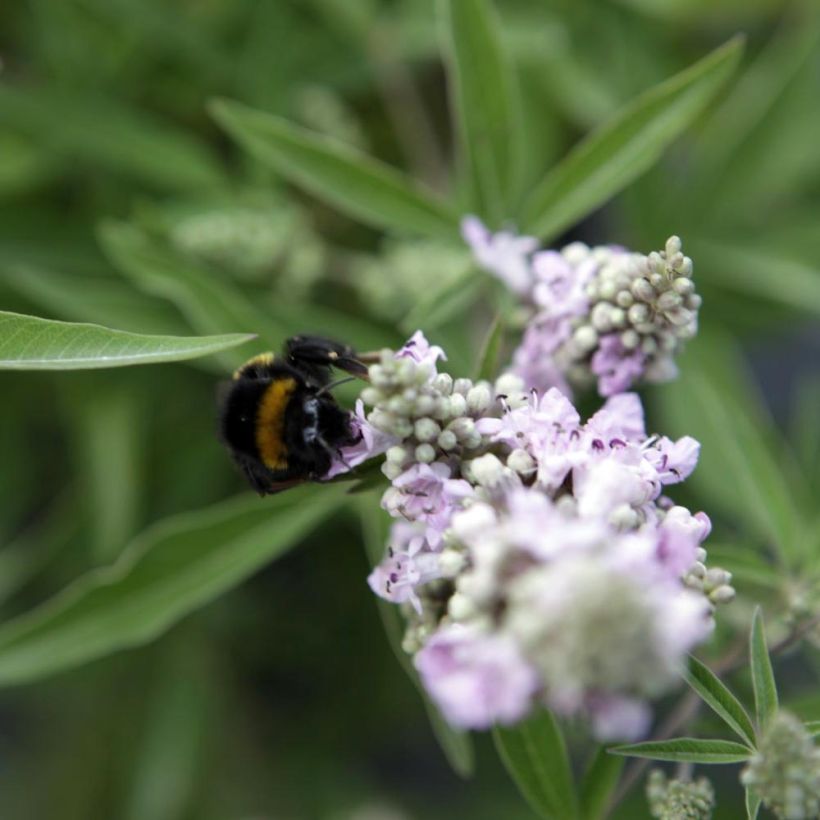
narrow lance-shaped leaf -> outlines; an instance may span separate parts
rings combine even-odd
[[[755,731],[752,723],[743,706],[726,686],[719,679],[713,672],[696,658],[691,656],[689,670],[686,677],[689,684],[698,694],[724,721],[731,728],[745,741],[751,746],[755,746]]]
[[[492,380],[497,373],[505,327],[503,315],[498,313],[489,329],[481,350],[476,371],[476,380]]]
[[[762,802],[760,798],[747,789],[745,793],[745,804],[747,816],[747,820],[755,820],[758,816],[760,807]]]
[[[493,737],[501,759],[524,797],[540,816],[549,820],[570,820],[578,815],[578,809],[567,751],[560,728],[549,710],[543,709],[533,717],[511,727],[496,727],[493,731]]]
[[[694,436],[702,445],[700,462],[691,480],[714,505],[730,513],[747,532],[766,539],[777,551],[783,564],[796,564],[805,551],[803,501],[801,481],[791,481],[783,463],[789,449],[775,433],[765,407],[745,372],[745,364],[731,338],[721,334],[701,334],[682,356],[680,377],[657,393],[664,416],[664,425],[670,434]]]
[[[753,750],[744,745],[731,741],[688,738],[678,738],[664,741],[650,741],[613,747],[609,750],[614,754],[658,760],[710,764],[727,764],[745,761],[753,754]]]
[[[472,743],[469,733],[455,729],[446,722],[424,690],[410,658],[401,645],[402,630],[401,619],[396,606],[380,599],[375,599],[389,644],[397,660],[421,695],[434,733],[448,761],[456,773],[463,777],[471,776],[474,766],[474,756]],[[388,530],[386,515],[379,507],[373,494],[368,497],[363,497],[359,505],[364,545],[370,564],[374,566],[380,562],[386,547]]]
[[[750,664],[755,703],[755,709],[759,728],[763,732],[778,710],[778,697],[775,680],[766,641],[764,624],[761,610],[758,606],[754,613],[750,638]]]
[[[668,145],[688,127],[715,96],[735,70],[742,51],[742,38],[735,38],[705,58],[643,94],[625,108],[611,121],[582,141],[564,160],[551,170],[534,191],[525,208],[522,230],[549,240],[605,202],[654,165]]]
[[[470,207],[496,222],[508,217],[510,201],[517,175],[519,155],[518,150],[523,130],[519,121],[519,101],[516,95],[513,72],[501,38],[501,25],[490,0],[443,0],[443,14],[446,32],[445,54],[449,55],[448,68],[451,100],[457,116],[457,130],[462,162],[472,196]]]
[[[156,524],[133,541],[113,566],[89,572],[41,606],[0,627],[0,684],[19,684],[36,680],[110,653],[150,641],[188,613],[214,599],[299,542],[339,506],[344,497],[341,489],[315,485],[286,492],[268,501],[244,495],[201,511],[179,515]]]
[[[458,234],[457,217],[448,207],[396,170],[328,137],[294,125],[283,119],[232,101],[220,100],[212,103],[211,112],[222,127],[258,160],[272,167],[281,175],[350,215],[376,227],[402,233],[411,233],[439,237],[456,238]]]
[[[62,322],[7,312],[0,312],[0,370],[67,370],[105,368],[151,363],[188,360],[222,351],[244,343],[255,337],[250,334],[228,334],[192,337],[135,334],[91,324]]]
[[[581,817],[585,820],[600,820],[605,816],[613,791],[619,780],[625,761],[622,757],[609,754],[606,746],[600,746],[596,751],[583,777],[580,787],[581,809]]]

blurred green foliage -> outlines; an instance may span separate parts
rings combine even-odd
[[[258,348],[277,347],[288,334],[312,330],[370,348],[393,343],[421,325],[448,351],[453,372],[472,372],[500,295],[454,238],[459,209],[444,202],[479,203],[500,222],[514,215],[504,202],[520,204],[588,130],[608,121],[640,94],[679,73],[740,31],[747,34],[746,54],[734,81],[652,170],[640,176],[680,128],[635,145],[615,169],[606,195],[588,196],[579,205],[561,199],[577,191],[593,150],[540,197],[556,212],[539,224],[554,240],[617,243],[648,251],[676,232],[695,261],[704,331],[681,362],[682,380],[649,392],[652,428],[703,441],[703,461],[690,487],[675,497],[709,512],[716,524],[712,559],[734,571],[740,599],[726,611],[715,643],[716,654],[745,632],[754,600],[769,610],[774,636],[820,611],[820,15],[814,3],[781,0],[504,0],[490,26],[461,20],[474,47],[442,57],[439,14],[431,0],[29,0],[0,6],[0,302],[2,309],[141,333],[178,335],[246,332],[259,334]],[[0,695],[0,814],[5,818],[335,818],[529,817],[485,737],[476,742],[478,776],[464,784],[449,769],[431,734],[421,698],[395,662],[365,580],[363,544],[379,525],[337,490],[294,495],[291,519],[279,516],[278,503],[223,501],[243,487],[214,438],[214,385],[253,345],[186,365],[174,364],[99,373],[3,373],[4,423],[0,425],[0,607],[5,622],[38,606],[82,575],[85,579],[48,607],[0,628],[0,678],[14,681],[14,663],[59,667],[68,639],[14,655],[15,642],[56,619],[73,630],[71,664],[100,655],[99,637],[123,628],[121,645],[141,643],[173,622],[154,622],[151,586],[181,555],[215,556],[214,575],[190,579],[190,598],[174,601],[179,616],[212,599],[153,643]],[[341,177],[336,193],[297,173],[268,143],[238,148],[207,112],[215,97],[240,101],[268,131],[363,160],[355,190]],[[780,698],[803,717],[820,719],[819,664],[811,647],[791,660]],[[125,575],[124,621],[95,620],[94,569],[139,566]],[[449,115],[445,66],[457,60],[461,100],[481,99],[483,74],[498,85],[484,121],[475,105]],[[306,533],[298,549],[218,600],[216,596],[276,553],[276,536]],[[742,793],[731,776],[718,784],[718,818],[740,817]],[[465,152],[465,130],[487,135],[490,152]],[[394,195],[368,187],[371,173],[397,180]],[[618,817],[644,816],[637,792],[621,805]],[[517,146],[492,131],[499,117],[513,123]],[[467,753],[445,735],[451,761]],[[219,119],[247,109],[221,102]],[[555,235],[597,207],[565,238]]]

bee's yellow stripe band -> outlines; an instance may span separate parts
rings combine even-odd
[[[260,457],[265,466],[273,470],[285,469],[288,465],[286,447],[283,439],[285,410],[292,394],[296,388],[296,381],[291,378],[281,378],[270,383],[259,404],[256,419],[256,442]]]

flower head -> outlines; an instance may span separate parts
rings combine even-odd
[[[697,314],[702,300],[694,291],[691,259],[683,255],[679,237],[670,237],[663,250],[645,255],[610,246],[592,248],[576,242],[558,251],[534,251],[534,240],[505,232],[492,235],[474,216],[463,221],[463,233],[479,264],[506,282],[530,309],[532,314],[512,363],[513,371],[525,379],[527,386],[542,390],[555,386],[567,393],[567,385],[583,388],[594,384],[605,398],[627,390],[641,381],[656,382],[672,379],[676,373],[674,358],[684,341],[697,333]]]
[[[395,520],[386,556],[367,579],[378,596],[402,605],[410,620],[403,645],[413,654],[427,691],[453,724],[473,728],[514,721],[545,704],[561,715],[584,715],[600,739],[631,739],[644,734],[651,720],[649,701],[676,683],[687,653],[711,634],[715,605],[730,598],[729,574],[717,568],[706,569],[702,543],[709,530],[708,519],[662,497],[663,488],[686,478],[696,464],[699,444],[689,437],[673,440],[646,434],[642,404],[636,394],[615,394],[585,423],[571,401],[558,389],[525,392],[521,379],[508,373],[493,384],[454,378],[436,369],[443,353],[417,333],[400,352],[385,351],[370,371],[371,384],[361,395],[371,407],[365,421],[392,440],[382,470],[391,481],[381,505]]]

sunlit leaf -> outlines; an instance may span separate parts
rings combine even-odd
[[[610,121],[576,146],[564,160],[551,170],[534,191],[527,204],[521,226],[524,232],[537,234],[548,241],[601,205],[654,165],[668,145],[692,123],[722,88],[737,66],[743,47],[743,38],[734,38],[705,58],[646,92],[625,108]]]
[[[753,750],[746,746],[732,741],[689,738],[677,738],[664,741],[648,741],[634,744],[611,747],[610,752],[615,754],[656,760],[712,764],[727,764],[745,761],[753,754]]]
[[[618,782],[625,762],[622,757],[609,754],[606,746],[600,746],[595,752],[584,774],[580,787],[581,810],[580,815],[583,820],[601,820],[605,815],[613,792]]]
[[[750,638],[750,664],[755,703],[755,708],[758,725],[762,732],[766,728],[778,710],[778,695],[765,635],[762,611],[757,607],[754,614]]]
[[[59,370],[105,368],[150,363],[180,361],[204,356],[228,349],[249,341],[254,336],[247,334],[226,334],[214,336],[187,337],[140,335],[89,324],[61,322],[0,311],[0,369],[31,370]]]
[[[458,232],[457,218],[448,207],[396,170],[362,154],[342,143],[294,125],[283,119],[232,101],[220,100],[211,105],[212,114],[222,127],[256,158],[272,167],[280,174],[350,215],[374,226],[401,233],[415,233],[432,236],[455,238]]]
[[[444,22],[447,35],[445,42],[452,103],[456,113],[460,152],[472,197],[471,208],[496,222],[507,217],[520,163],[519,153],[522,128],[519,119],[519,101],[510,63],[501,38],[501,26],[491,0],[442,0]]]
[[[707,705],[721,717],[726,724],[751,746],[755,745],[756,736],[755,731],[750,719],[742,705],[732,693],[711,670],[696,658],[691,657],[689,668],[686,678],[688,683],[698,694]]]
[[[493,737],[501,759],[524,797],[539,816],[553,820],[568,820],[578,816],[578,808],[566,746],[561,730],[550,711],[544,708],[534,716],[510,727],[496,726],[493,730]]]

